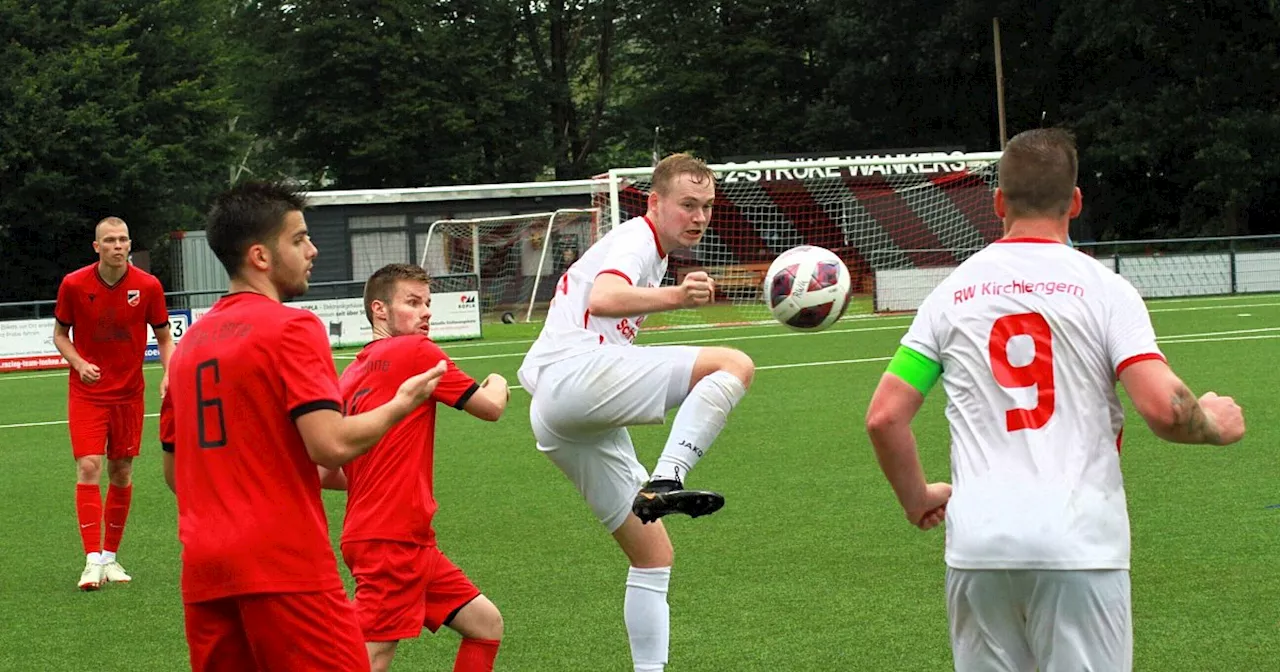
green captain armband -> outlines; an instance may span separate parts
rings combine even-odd
[[[942,365],[914,350],[901,345],[887,367],[886,371],[895,375],[906,382],[926,396],[932,387],[938,382],[942,372]]]

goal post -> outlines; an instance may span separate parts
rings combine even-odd
[[[818,245],[834,251],[850,268],[854,298],[849,313],[913,309],[904,307],[934,275],[955,265],[1000,236],[1001,227],[992,207],[992,195],[997,184],[1000,153],[923,152],[893,156],[844,159],[762,161],[708,166],[717,174],[716,200],[709,228],[698,247],[671,252],[665,283],[679,283],[688,272],[704,269],[717,283],[717,300],[712,306],[651,317],[645,327],[768,320],[769,316],[761,295],[764,273],[777,254],[800,244]],[[645,213],[653,167],[617,168],[598,178],[593,201],[601,209],[605,230]]]
[[[479,289],[479,311],[483,318],[492,319],[510,314],[510,319],[532,320],[539,307],[544,311],[551,298],[556,278],[599,237],[599,208],[566,208],[553,211],[504,216],[463,219],[443,219],[432,222],[424,236],[419,263],[433,278],[467,274],[475,276]]]

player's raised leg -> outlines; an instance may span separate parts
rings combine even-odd
[[[694,517],[713,512],[723,503],[707,494],[684,490],[684,480],[724,428],[729,414],[746,393],[754,374],[754,362],[743,352],[731,348],[711,347],[700,349],[693,365],[687,392],[678,402],[679,408],[665,446],[649,482],[638,494],[633,505],[633,512],[645,523],[675,512],[687,513]]]

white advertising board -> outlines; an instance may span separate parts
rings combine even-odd
[[[53,344],[54,318],[0,321],[0,372],[65,368],[67,364]],[[316,314],[326,326],[332,348],[362,346],[372,339],[371,328],[366,320],[362,298],[331,300],[291,302],[289,306],[309,310]],[[480,338],[481,332],[478,291],[432,294],[431,338],[438,341]],[[208,309],[170,310],[171,333],[178,342],[190,325],[206,313]],[[147,344],[146,361],[157,361],[159,352],[152,332]]]

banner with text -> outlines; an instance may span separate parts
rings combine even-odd
[[[66,368],[67,364],[53,344],[54,318],[0,321],[0,372],[38,370]],[[372,330],[365,317],[363,299],[356,299],[290,302],[289,306],[309,310],[317,315],[327,327],[331,348],[361,346],[372,340]],[[441,341],[479,338],[482,332],[477,291],[432,294],[431,339]],[[175,309],[170,311],[170,328],[175,340],[179,341],[191,324],[206,313],[209,309]],[[149,333],[145,359],[150,362],[158,361],[158,347],[153,333]]]

